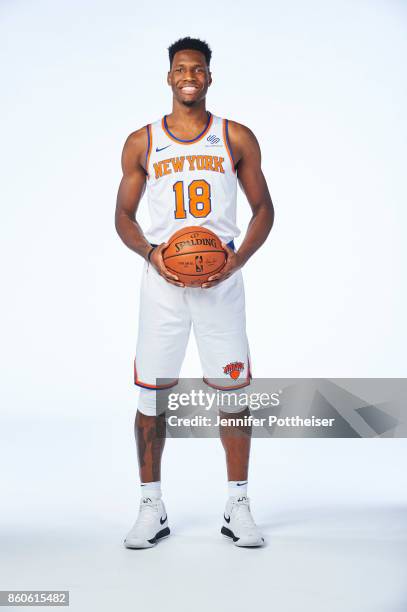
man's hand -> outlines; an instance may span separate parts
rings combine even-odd
[[[168,243],[162,243],[153,249],[150,259],[150,262],[158,273],[168,282],[173,285],[181,287],[185,287],[185,285],[179,281],[178,277],[167,270],[164,263],[162,253],[164,249],[168,246]]]
[[[225,265],[220,272],[213,275],[209,277],[207,281],[200,286],[203,288],[209,288],[214,286],[218,284],[224,280],[228,278],[235,272],[242,267],[244,263],[236,252],[232,249],[222,242],[222,246],[227,253],[227,259]]]

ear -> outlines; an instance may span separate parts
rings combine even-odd
[[[171,86],[171,71],[168,71],[167,76],[167,84]]]
[[[209,78],[208,85],[209,87],[212,83],[212,74],[209,70]]]

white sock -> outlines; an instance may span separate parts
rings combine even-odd
[[[247,497],[247,495],[248,481],[246,480],[244,481],[228,481],[228,486],[229,496],[232,497]]]
[[[145,498],[160,499],[162,495],[161,488],[161,481],[154,481],[156,482],[141,483],[141,496]]]

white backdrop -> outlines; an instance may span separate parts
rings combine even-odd
[[[166,81],[168,45],[183,35],[199,36],[213,48],[213,84],[208,93],[208,110],[248,125],[257,136],[263,152],[263,166],[276,210],[276,222],[268,241],[245,267],[248,326],[254,373],[256,377],[406,377],[406,310],[405,263],[407,90],[405,76],[407,11],[404,2],[390,1],[300,1],[168,2],[18,0],[0,5],[0,48],[2,77],[0,163],[1,170],[2,354],[3,463],[13,466],[6,476],[5,491],[11,493],[2,510],[16,521],[26,519],[27,530],[34,534],[39,521],[54,520],[60,503],[66,518],[83,515],[84,494],[92,483],[101,494],[88,497],[91,517],[100,503],[104,513],[126,514],[117,532],[126,531],[137,499],[135,455],[131,429],[138,396],[132,384],[141,260],[119,241],[113,222],[116,193],[121,176],[120,157],[125,138],[132,131],[171,111],[171,96]],[[324,502],[328,478],[333,503],[361,499],[406,504],[406,490],[391,468],[406,456],[404,441],[379,441],[363,446],[365,466],[359,464],[363,442],[287,443],[272,447],[257,440],[251,489],[277,509],[279,494],[286,505]],[[192,472],[181,476],[177,467],[193,449],[187,442],[168,447],[167,481],[178,479],[198,496],[207,486],[200,462],[198,483]],[[276,449],[283,453],[286,470],[295,475],[299,459],[314,485],[287,487],[292,478],[273,480],[274,491],[268,498],[268,477],[280,456]],[[217,441],[198,442],[196,461],[208,461],[207,470],[219,479],[216,491],[223,491],[222,451],[205,454]],[[192,343],[181,374],[200,377],[200,364]],[[60,502],[39,501],[33,493],[53,482]],[[238,203],[242,236],[251,213],[242,193]],[[22,506],[16,482],[32,493]],[[106,494],[112,490],[123,499],[117,507]],[[139,214],[143,228],[148,222],[144,201]],[[364,495],[360,496],[360,481],[365,478]],[[26,503],[35,519],[27,520]],[[65,481],[75,487],[65,492]],[[339,483],[342,468],[347,478]]]

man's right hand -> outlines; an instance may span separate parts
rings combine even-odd
[[[162,254],[164,250],[168,245],[168,243],[163,243],[154,248],[151,254],[150,258],[150,262],[158,273],[168,282],[173,285],[181,287],[186,287],[182,282],[180,282],[178,277],[167,270],[165,266]]]

